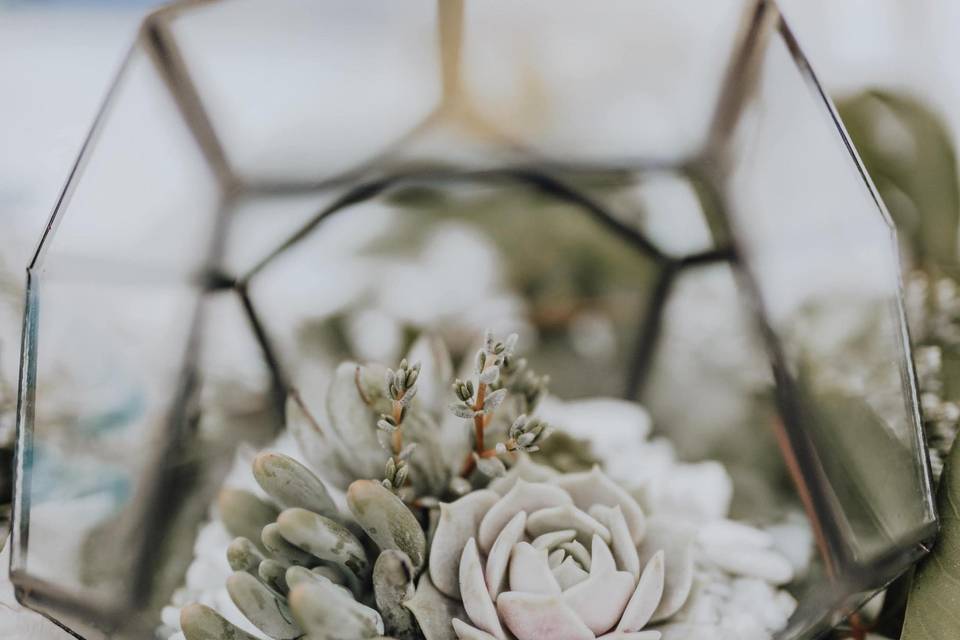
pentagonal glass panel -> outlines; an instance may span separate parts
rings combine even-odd
[[[763,304],[763,317],[774,333],[780,375],[789,376],[799,414],[795,417],[824,450],[862,450],[868,441],[877,448],[860,464],[852,461],[841,469],[825,461],[822,469],[842,517],[846,562],[867,562],[889,549],[890,543],[914,536],[916,524],[930,518],[930,501],[905,498],[927,493],[927,475],[909,461],[923,456],[908,360],[903,356],[907,345],[898,299],[898,260],[891,227],[860,167],[854,162],[829,105],[824,101],[807,69],[798,66],[788,33],[776,32],[762,56],[756,102],[743,112],[732,143],[735,162],[730,179],[730,207],[739,245]],[[904,491],[895,498],[888,485]]]

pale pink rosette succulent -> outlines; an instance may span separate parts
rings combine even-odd
[[[660,631],[642,629],[655,619],[665,619],[681,608],[691,587],[687,578],[676,580],[666,572],[664,551],[644,545],[646,518],[638,502],[597,468],[589,472],[560,475],[527,462],[485,490],[475,491],[443,507],[431,549],[429,567],[431,580],[441,592],[463,603],[468,620],[453,620],[454,631],[461,640],[595,640],[658,640]],[[685,558],[670,572],[689,575],[693,559]]]

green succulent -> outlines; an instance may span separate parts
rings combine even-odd
[[[248,620],[268,637],[278,640],[292,640],[306,637],[326,640],[378,638],[389,632],[398,640],[422,637],[413,613],[403,604],[415,596],[414,582],[426,559],[426,538],[419,520],[401,499],[375,480],[357,480],[350,485],[347,495],[350,514],[340,514],[324,483],[301,463],[280,453],[261,453],[253,463],[253,475],[272,501],[268,502],[249,492],[231,489],[223,491],[218,502],[223,522],[236,538],[227,548],[227,558],[233,572],[226,584],[231,599]],[[190,605],[181,611],[181,625],[187,640],[219,640],[252,638],[248,634],[203,605]]]
[[[375,364],[343,363],[337,368],[326,397],[326,421],[321,425],[295,390],[290,394],[287,423],[322,480],[303,464],[283,454],[267,452],[256,456],[251,471],[269,500],[244,490],[223,489],[217,503],[221,520],[235,539],[225,551],[233,573],[227,580],[227,592],[238,610],[260,631],[273,640],[366,640],[388,636],[396,640],[453,640],[453,619],[466,615],[458,603],[441,594],[423,572],[427,563],[428,535],[439,523],[440,500],[453,499],[487,484],[513,457],[535,449],[551,432],[548,424],[527,415],[545,391],[546,379],[531,372],[523,359],[513,357],[516,335],[499,342],[489,334],[462,377],[471,381],[453,383],[453,367],[443,342],[430,336],[422,336],[396,370]],[[181,628],[187,640],[241,640],[253,637],[210,608],[197,604],[181,609]],[[347,513],[340,512],[325,483],[346,490]]]

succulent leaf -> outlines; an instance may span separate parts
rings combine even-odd
[[[440,518],[431,543],[429,570],[435,588],[451,598],[460,598],[459,571],[460,552],[470,538],[474,536],[482,519],[499,498],[495,492],[487,490],[479,490],[468,494],[451,503],[440,505]]]
[[[292,615],[282,597],[276,594],[247,572],[236,572],[227,579],[227,589],[231,599],[248,620],[267,635],[278,640],[288,640],[299,637],[303,632],[293,619]]]
[[[348,505],[358,523],[383,552],[392,548],[401,551],[408,556],[417,572],[423,567],[425,561],[426,539],[420,524],[406,505],[394,494],[377,482],[366,480],[358,480],[350,485],[347,495]]]
[[[281,532],[278,523],[272,523],[263,528],[261,535],[261,539],[265,547],[274,557],[287,565],[293,564],[297,565],[312,566],[316,564],[315,558],[309,553],[288,541]]]
[[[285,507],[299,507],[334,518],[338,511],[323,482],[302,464],[290,457],[282,454],[266,452],[256,456],[253,465],[254,477],[265,492]]]
[[[337,447],[342,458],[354,478],[366,478],[377,477],[381,472],[387,456],[378,442],[376,424],[378,416],[390,412],[382,387],[386,369],[379,365],[361,366],[352,362],[344,362],[338,366],[330,385],[326,400],[331,440]]]
[[[231,535],[245,538],[259,544],[261,538],[261,530],[276,519],[278,511],[273,505],[267,503],[248,491],[229,488],[225,488],[218,494],[217,505],[222,521]]]
[[[257,571],[257,575],[265,584],[279,593],[286,595],[289,591],[289,587],[285,575],[287,570],[287,566],[273,559],[266,559],[260,563]]]
[[[459,599],[454,599],[444,596],[433,584],[429,575],[423,574],[419,580],[414,597],[404,603],[405,607],[412,612],[425,639],[426,640],[458,640],[452,624],[453,619],[467,619],[466,613]]]
[[[293,588],[289,597],[290,609],[302,629],[307,632],[311,640],[354,640],[378,637],[384,633],[383,620],[378,612],[357,602],[346,595],[334,585],[322,582],[304,582]]]
[[[286,540],[297,547],[322,560],[331,562],[344,569],[344,574],[350,582],[351,588],[357,591],[359,584],[369,574],[369,563],[362,545],[353,533],[344,526],[328,518],[300,508],[291,508],[281,513],[277,520],[278,530]]]
[[[408,361],[422,363],[422,369],[417,381],[419,402],[426,407],[437,408],[442,407],[442,401],[446,396],[450,381],[453,377],[453,368],[451,356],[444,342],[439,336],[429,333],[422,333],[414,342],[407,356]]]
[[[200,604],[189,604],[180,611],[180,622],[181,628],[187,640],[259,640],[255,637],[232,624],[211,608]]]
[[[245,571],[252,574],[256,573],[260,564],[264,559],[264,557],[255,544],[246,538],[238,537],[231,542],[227,549],[227,557],[228,563],[233,571]]]
[[[401,640],[414,640],[418,635],[416,623],[411,612],[403,606],[404,602],[413,598],[415,591],[413,580],[415,574],[412,562],[402,551],[388,550],[381,553],[373,568],[373,585],[376,604],[383,618],[386,630]]]

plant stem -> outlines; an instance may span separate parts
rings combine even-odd
[[[397,426],[392,435],[392,447],[395,456],[398,456],[402,450],[403,443],[402,436],[402,427],[399,425],[403,407],[402,402],[398,400],[394,400],[392,404],[392,416]]]
[[[487,414],[480,413],[474,416],[475,442],[475,449],[478,454],[482,453],[485,449],[484,444],[484,434],[487,423]],[[485,383],[479,383],[478,389],[475,403],[473,407],[474,412],[478,412],[482,410],[484,404],[487,387]]]

